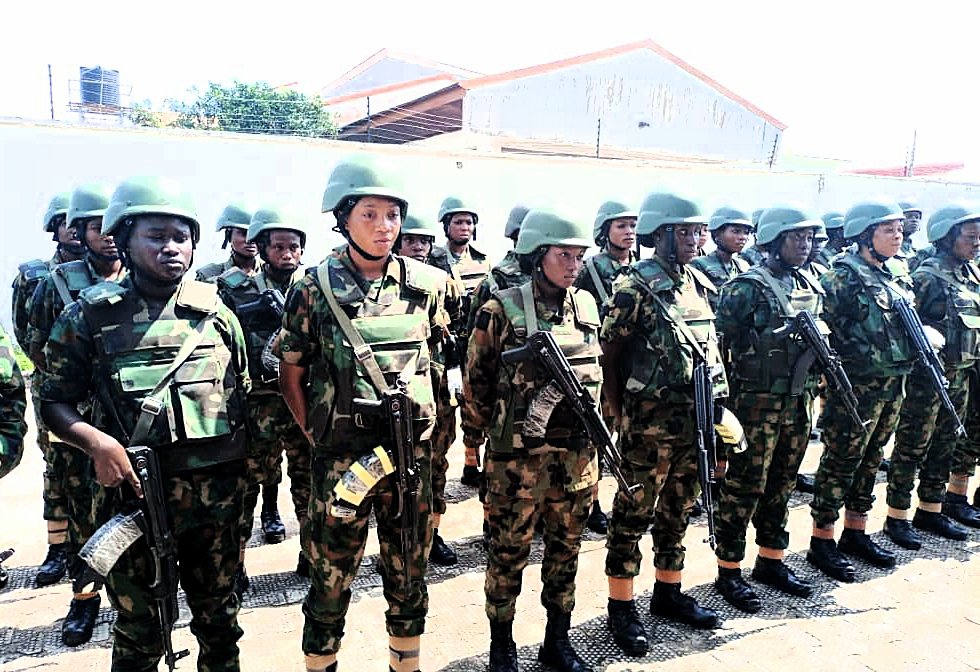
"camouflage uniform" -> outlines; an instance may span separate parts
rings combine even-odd
[[[695,426],[693,394],[694,354],[691,347],[651,297],[654,293],[674,309],[670,311],[693,331],[712,368],[718,372],[714,385],[715,397],[727,396],[727,382],[721,368],[721,358],[713,324],[714,316],[706,296],[716,290],[702,273],[683,266],[680,275],[669,269],[664,261],[657,257],[638,261],[618,284],[602,326],[601,339],[605,344],[622,346],[624,359],[630,368],[623,395],[621,438],[622,464],[627,481],[643,485],[639,500],[621,490],[616,494],[607,542],[606,576],[631,579],[640,573],[641,554],[638,543],[652,521],[656,569],[682,571],[685,554],[683,543],[690,512],[697,495],[697,458],[694,446]]]
[[[722,287],[715,326],[729,347],[732,359],[731,378],[734,412],[744,425],[748,447],[743,453],[730,453],[726,476],[722,483],[716,516],[717,556],[722,561],[739,562],[744,558],[747,526],[751,520],[756,530],[756,543],[762,547],[783,550],[788,547],[788,505],[807,446],[810,429],[812,403],[820,372],[812,368],[799,390],[791,390],[791,381],[797,363],[806,350],[795,341],[774,335],[774,331],[782,327],[799,311],[806,310],[816,316],[820,316],[823,291],[816,279],[799,270],[786,278],[777,278],[767,267],[755,267]],[[777,288],[785,298],[778,298]]]
[[[333,655],[340,647],[353,582],[363,555],[372,509],[377,519],[382,579],[388,606],[386,617],[388,632],[392,637],[414,637],[423,633],[428,601],[424,578],[431,537],[430,440],[436,414],[430,367],[431,359],[442,362],[438,344],[449,321],[444,311],[446,277],[409,258],[391,256],[385,276],[373,281],[365,280],[355,269],[346,251],[328,257],[318,269],[312,269],[290,290],[276,352],[285,363],[309,368],[310,374],[308,429],[314,438],[312,492],[303,540],[312,571],[312,583],[303,608],[305,619],[302,648],[307,655]],[[411,550],[406,558],[399,540],[392,478],[383,478],[369,491],[352,516],[337,515],[335,486],[353,463],[380,445],[392,450],[385,423],[363,423],[352,410],[353,399],[378,399],[378,393],[356,359],[323,294],[324,281],[367,344],[385,341],[387,347],[374,352],[389,383],[408,367],[408,392],[413,402],[416,455],[419,473],[418,516],[419,547]],[[407,584],[402,576],[407,562],[414,580]]]
[[[26,406],[25,385],[15,358],[12,343],[0,325],[0,478],[6,475],[20,463],[23,453],[23,438],[27,429],[25,420]]]
[[[486,468],[488,516],[490,535],[486,581],[486,612],[491,623],[512,622],[538,516],[543,519],[545,555],[542,565],[542,603],[549,611],[572,612],[581,535],[592,503],[592,488],[599,476],[595,450],[566,402],[557,404],[549,417],[543,438],[524,438],[521,431],[537,393],[549,383],[546,375],[532,360],[513,365],[501,365],[500,353],[521,347],[533,332],[543,328],[552,332],[582,383],[596,395],[601,384],[598,336],[599,318],[594,300],[586,291],[568,290],[559,313],[539,296],[533,280],[518,287],[501,290],[479,310],[467,352],[465,423],[490,435]],[[534,325],[527,321],[533,309]]]
[[[601,312],[605,303],[612,294],[613,285],[617,278],[624,274],[629,265],[637,259],[631,252],[628,263],[622,264],[605,250],[585,260],[585,267],[579,276],[575,284],[576,288],[583,289],[592,295]]]
[[[69,306],[56,321],[44,353],[48,366],[40,392],[42,403],[77,406],[99,394],[92,422],[122,443],[132,434],[144,395],[158,383],[188,335],[209,313],[215,316],[205,325],[203,341],[172,377],[165,407],[152,423],[144,444],[157,449],[164,478],[166,504],[177,549],[181,585],[192,613],[190,628],[200,644],[198,669],[210,672],[239,669],[237,640],[243,635],[237,621],[239,602],[231,587],[239,557],[239,529],[245,485],[245,394],[250,385],[244,337],[238,322],[207,284],[185,281],[152,320],[149,306],[128,277],[119,284],[102,283],[82,291],[79,300]],[[163,652],[151,581],[155,571],[145,541],[139,540],[121,557],[107,578],[108,593],[119,614],[114,627],[113,670],[155,670]],[[101,488],[95,506],[105,506],[114,513],[131,507],[115,488]],[[112,403],[114,412],[103,404]]]
[[[849,252],[834,258],[832,269],[819,280],[826,293],[823,317],[832,330],[830,337],[832,347],[840,354],[858,400],[858,413],[868,424],[867,428],[857,427],[840,400],[830,389],[824,412],[824,449],[816,476],[811,512],[816,526],[824,528],[832,526],[837,519],[842,504],[851,512],[864,515],[871,510],[874,499],[873,489],[884,446],[896,428],[904,396],[905,378],[912,368],[913,351],[893,306],[896,296],[911,298],[910,288],[884,268],[876,268],[856,253]]]
[[[745,261],[751,266],[757,266],[763,263],[765,259],[760,249],[756,246],[752,246],[743,250],[740,254],[740,258]]]
[[[914,256],[907,260],[910,271],[915,271],[918,266],[928,259],[936,255],[937,251],[934,245],[930,244],[916,251]]]
[[[980,361],[980,270],[973,262],[961,262],[945,252],[928,259],[918,266],[912,277],[915,282],[916,308],[924,325],[932,326],[944,334],[946,341],[941,357],[949,384],[948,393],[960,417],[966,417],[970,369]],[[917,472],[919,477],[918,497],[920,502],[940,503],[944,501],[950,466],[957,441],[955,420],[941,405],[940,397],[933,389],[926,375],[914,375],[908,380],[908,394],[901,411],[888,476],[887,505],[896,509],[906,510],[911,507],[911,493]]]
[[[736,254],[731,255],[731,261],[726,264],[721,258],[716,249],[709,254],[696,258],[691,262],[691,266],[700,271],[709,278],[716,288],[720,289],[725,283],[742,273],[746,272],[750,267],[750,263]],[[712,309],[717,311],[719,294],[709,295],[709,299],[712,303]]]
[[[220,298],[240,319],[246,339],[250,374],[253,384],[248,398],[249,440],[247,463],[249,482],[245,496],[242,526],[242,549],[251,536],[260,485],[278,485],[282,480],[283,451],[288,458],[287,469],[295,515],[301,527],[306,519],[310,496],[310,445],[279,391],[278,377],[267,371],[262,362],[263,351],[280,326],[279,320],[273,315],[248,319],[243,315],[242,306],[259,299],[265,290],[279,290],[284,294],[304,273],[298,269],[290,279],[280,285],[272,279],[265,268],[252,276],[235,266],[216,278]]]
[[[238,267],[235,262],[234,252],[233,252],[225,262],[213,262],[201,267],[196,272],[196,279],[203,282],[213,283],[217,281],[218,277],[230,270]],[[256,258],[255,263],[255,267],[250,271],[241,270],[251,276],[257,274],[261,269],[262,264],[260,260]]]

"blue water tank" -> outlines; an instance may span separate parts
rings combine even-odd
[[[80,67],[81,97],[81,103],[86,104],[102,105],[118,107],[120,103],[119,88],[119,70],[108,70],[97,66],[93,68]]]

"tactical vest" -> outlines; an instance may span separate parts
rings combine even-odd
[[[797,281],[790,290],[766,268],[761,266],[752,269],[739,277],[738,282],[748,282],[756,286],[768,304],[769,322],[760,333],[751,327],[733,344],[732,369],[739,393],[754,392],[786,395],[791,393],[791,382],[797,366],[807,349],[798,339],[775,335],[775,331],[784,326],[803,310],[811,313],[822,333],[829,334],[829,329],[820,318],[824,291],[817,281],[803,271],[795,272]],[[806,388],[815,388],[820,375],[818,370],[812,369],[806,381]]]
[[[714,327],[714,314],[708,302],[708,295],[716,290],[708,278],[688,265],[681,271],[689,276],[683,286],[679,287],[657,259],[646,259],[634,264],[630,271],[631,281],[653,305],[656,324],[641,325],[635,349],[626,354],[630,360],[630,372],[625,387],[626,393],[637,399],[651,399],[672,403],[691,403],[693,398],[693,379],[696,351],[678,324],[683,323],[692,334],[712,371],[714,397],[728,396],[728,386],[723,368],[717,336]],[[667,305],[666,314],[659,301]]]
[[[452,264],[453,256],[449,251],[447,246],[446,251],[447,257],[450,261],[450,265],[454,267],[457,272],[465,290],[465,295],[471,295],[473,292],[490,270],[490,266],[486,259],[486,257],[471,247],[468,248],[468,254],[457,262]]]
[[[398,286],[382,289],[379,297],[374,286],[367,297],[348,267],[337,257],[332,257],[312,271],[321,291],[331,291],[339,305],[366,344],[370,347],[388,384],[394,386],[399,379],[405,381],[411,399],[416,440],[426,440],[431,436],[436,410],[436,403],[430,375],[430,312],[446,280],[441,271],[406,257],[394,257],[388,266],[397,265]],[[310,416],[314,438],[328,445],[344,441],[354,435],[364,439],[368,450],[388,440],[385,423],[354,410],[354,399],[376,401],[380,398],[363,363],[359,360],[334,318],[318,331],[322,356],[311,365],[311,377],[321,376],[336,383],[326,385],[326,397],[315,401]]]
[[[494,452],[505,453],[532,450],[546,443],[571,449],[583,447],[589,442],[583,428],[567,402],[550,403],[554,405],[547,423],[544,439],[531,440],[522,436],[524,423],[533,404],[548,404],[547,400],[540,398],[540,393],[547,388],[550,381],[542,367],[532,360],[525,360],[514,365],[500,364],[498,369],[497,400],[489,434]],[[503,290],[494,295],[502,306],[518,342],[515,348],[523,346],[528,336],[541,329],[550,330],[579,380],[595,399],[599,398],[602,376],[599,360],[601,349],[598,338],[600,324],[598,310],[592,296],[583,290],[568,289],[566,303],[571,303],[572,311],[565,310],[563,322],[557,325],[538,318],[531,281],[520,286]]]
[[[844,361],[854,361],[870,354],[872,362],[862,362],[860,368],[867,368],[867,364],[871,364],[876,368],[891,368],[911,365],[914,353],[895,307],[895,301],[899,298],[904,298],[914,305],[914,296],[895,279],[889,279],[854,253],[848,253],[834,258],[833,266],[848,268],[861,285],[868,300],[870,312],[867,320],[853,324],[851,333],[847,335],[849,340],[871,345],[870,353],[860,353],[849,347],[836,348]],[[832,337],[838,333],[833,330]]]
[[[584,265],[587,272],[596,291],[594,297],[600,306],[608,300],[614,280],[622,273],[624,268],[628,266],[630,262],[622,264],[603,251],[586,259]],[[596,260],[600,257],[605,257],[606,269],[601,269]],[[633,257],[631,253],[631,262]]]
[[[516,253],[511,250],[505,256],[486,276],[486,282],[489,288],[491,295],[496,293],[502,289],[513,287],[523,284],[531,279],[529,275],[524,273],[520,266]]]
[[[104,280],[94,274],[87,261],[83,260],[77,260],[56,265],[52,271],[52,281],[65,308],[77,299],[81,291]]]
[[[969,279],[963,277],[958,269],[949,269],[942,258],[933,257],[923,262],[917,270],[917,274],[928,274],[939,280],[945,289],[946,296],[945,345],[943,349],[944,363],[950,368],[967,368],[980,359],[980,271],[975,264],[969,263],[962,266],[968,275]]]
[[[149,429],[144,445],[159,449],[160,460],[168,471],[194,469],[244,457],[245,436],[244,425],[246,411],[230,349],[213,318],[219,306],[215,285],[186,279],[156,317],[149,317],[146,304],[130,286],[103,282],[82,291],[78,300],[92,334],[97,353],[96,375],[103,385],[94,422],[103,429],[114,427],[130,438],[136,425],[143,399],[157,386],[175,361],[183,343],[204,322],[203,338],[170,378],[164,393],[164,403]]]
[[[35,283],[35,284],[50,274],[51,265],[57,263],[56,261],[46,262],[40,259],[35,259],[23,263],[18,266],[18,271],[23,277],[25,281]],[[16,280],[12,288],[16,287]]]

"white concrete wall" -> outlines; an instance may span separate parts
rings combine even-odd
[[[341,239],[331,231],[332,217],[320,214],[321,195],[330,171],[341,157],[367,147],[351,143],[238,135],[132,129],[95,129],[0,120],[0,322],[10,327],[10,285],[19,263],[31,258],[49,258],[54,245],[41,230],[41,218],[52,193],[89,181],[117,182],[131,175],[159,174],[177,178],[195,194],[204,228],[203,241],[194,261],[199,265],[224,256],[212,224],[227,201],[244,196],[255,203],[284,202],[309,213],[311,226],[307,254],[309,264],[318,261]],[[782,201],[797,201],[815,210],[844,209],[855,200],[872,195],[915,196],[927,212],[948,200],[978,195],[980,186],[853,176],[828,176],[710,168],[661,167],[621,161],[477,155],[389,145],[369,148],[388,157],[404,174],[412,212],[435,218],[440,200],[450,193],[462,193],[481,205],[478,246],[497,259],[511,244],[500,236],[504,220],[514,202],[563,207],[592,222],[596,207],[607,198],[622,198],[638,206],[644,195],[657,188],[677,189],[696,196],[707,212],[727,202],[749,210]]]

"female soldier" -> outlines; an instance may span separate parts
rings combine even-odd
[[[545,640],[539,651],[539,661],[562,671],[579,672],[588,669],[572,648],[568,636],[581,538],[599,473],[594,449],[568,403],[552,396],[553,387],[544,368],[531,359],[502,363],[501,354],[520,348],[537,330],[550,330],[581,381],[597,399],[601,382],[598,311],[591,294],[571,288],[582,268],[585,249],[589,246],[588,227],[547,210],[531,210],[523,222],[516,248],[533,280],[517,287],[500,290],[478,311],[467,353],[464,418],[469,426],[486,432],[490,438],[486,467],[488,512],[490,535],[486,581],[486,610],[491,626],[490,671],[517,672],[517,653],[511,633],[516,605],[537,519],[542,517],[545,554],[542,564],[542,602],[548,613]]]
[[[323,212],[332,212],[347,243],[292,287],[287,300],[277,352],[281,359],[280,388],[299,426],[306,431],[313,447],[312,488],[307,525],[302,538],[312,571],[312,583],[304,605],[305,622],[302,646],[307,670],[335,671],[353,582],[362,559],[372,510],[375,514],[380,547],[380,570],[389,607],[386,616],[393,671],[410,672],[419,669],[419,647],[428,605],[424,576],[431,535],[430,443],[436,411],[430,368],[448,323],[444,309],[447,276],[438,270],[392,253],[408,206],[397,181],[368,157],[344,159],[331,173],[323,198]],[[405,392],[411,406],[412,435],[392,436],[389,422],[396,420],[396,408],[382,417],[372,417],[370,408],[393,393]],[[417,479],[417,496],[401,497],[390,469],[393,455],[410,440],[414,450],[414,465],[409,455],[401,466]],[[405,525],[417,544],[404,548],[401,532]]]

